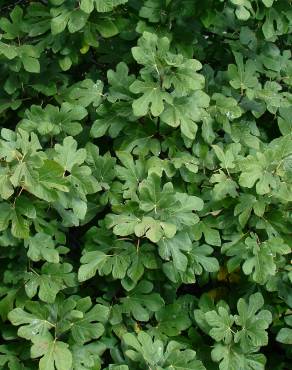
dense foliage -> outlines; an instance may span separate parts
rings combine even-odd
[[[292,70],[291,52],[292,8],[290,0],[70,0],[2,1],[0,25],[0,111],[1,127],[0,150],[0,368],[4,370],[161,370],[238,370],[291,370],[292,352],[292,270],[291,266],[292,220]]]

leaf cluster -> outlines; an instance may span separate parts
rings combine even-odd
[[[292,70],[291,49],[292,9],[290,0],[37,0],[33,1],[0,1],[0,230],[0,368],[4,370],[183,370],[286,370],[292,365],[292,270],[291,266],[292,224]]]

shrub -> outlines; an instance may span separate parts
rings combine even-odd
[[[290,0],[50,0],[28,1],[1,1],[0,38],[0,107],[1,127],[0,150],[0,257],[0,327],[1,331],[0,364],[2,370],[127,370],[144,369],[237,370],[288,369],[291,363],[292,325],[291,213],[292,189],[292,74],[291,47],[292,8]]]

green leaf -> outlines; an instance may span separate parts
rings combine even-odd
[[[101,365],[101,357],[106,349],[105,345],[99,341],[100,342],[94,342],[84,345],[79,345],[75,344],[71,347],[73,360],[73,370],[90,370],[95,367],[98,369]]]
[[[81,274],[89,272],[94,276],[98,272],[99,276],[110,275],[115,279],[122,279],[122,285],[126,284],[130,279],[132,283],[136,284],[143,274],[146,269],[157,269],[157,259],[154,253],[154,247],[149,244],[143,244],[143,248],[138,248],[135,244],[119,240],[113,240],[105,246],[103,243],[99,244],[99,243],[94,236],[93,244],[97,246],[97,248],[102,248],[104,252],[91,250],[93,248],[89,248],[89,251],[85,251],[81,261],[84,265],[80,267],[79,275],[79,279],[83,278]],[[96,228],[92,228],[93,235],[100,232]],[[111,239],[113,234],[109,233]],[[89,256],[87,260],[87,255]]]
[[[173,186],[170,182],[166,183],[161,190],[161,178],[155,173],[150,173],[148,178],[141,182],[139,186],[140,209],[146,212],[151,212],[147,214],[155,218],[161,217],[166,221],[175,225],[179,228],[183,225],[187,225],[190,226],[198,222],[193,212],[202,210],[204,203],[199,197],[177,192],[174,191]]]
[[[129,214],[116,215],[112,214],[108,214],[105,221],[108,228],[113,227],[113,230],[114,234],[121,236],[126,236],[132,234],[135,230],[135,226],[141,221],[135,215]]]
[[[135,79],[134,75],[129,75],[129,69],[126,63],[121,62],[116,66],[116,71],[108,70],[107,75],[108,81],[111,86],[109,90],[111,95],[107,98],[113,103],[119,99],[126,100],[130,100],[131,96],[129,89],[131,84],[133,83]]]
[[[204,108],[208,107],[210,99],[206,94],[199,90],[187,98],[176,98],[171,105],[166,105],[165,109],[161,115],[161,120],[167,124],[172,127],[176,127],[180,126],[181,131],[183,135],[190,139],[195,139],[198,127],[196,122],[200,122],[206,113]]]
[[[85,12],[89,14],[94,10],[94,0],[81,0],[80,5],[80,9]]]
[[[6,32],[3,34],[3,38],[12,40],[23,35],[22,29],[24,24],[23,19],[23,11],[21,7],[19,6],[15,6],[10,13],[10,17],[11,21],[6,18],[1,18],[0,21],[0,25],[1,29]]]
[[[230,79],[231,77],[230,84],[234,89],[240,89],[242,94],[245,89],[252,89],[258,87],[258,81],[256,73],[256,64],[252,60],[248,60],[244,66],[243,58],[242,54],[238,53],[234,53],[235,58],[236,62],[236,65],[232,64],[228,65],[228,72]]]
[[[173,196],[174,191],[171,183],[167,183],[161,190],[161,179],[156,173],[151,173],[148,178],[141,182],[139,185],[140,207],[143,211],[148,212],[154,211],[154,215],[161,211],[173,205],[176,201]]]
[[[265,370],[266,359],[263,354],[257,354],[252,351],[246,353],[242,352],[238,346],[234,345],[230,346],[231,345],[225,346],[221,344],[216,344],[214,348],[211,353],[212,359],[216,362],[220,362],[219,367],[220,370],[231,370],[235,369],[244,370]]]
[[[42,260],[53,263],[59,263],[59,253],[55,248],[55,244],[50,235],[43,233],[38,233],[28,239],[28,250],[27,255],[31,260],[36,262]]]
[[[216,93],[212,95],[212,101],[213,99],[216,103],[216,104],[211,110],[212,115],[216,117],[216,119],[220,121],[226,127],[226,131],[230,131],[229,122],[229,121],[233,121],[238,118],[242,115],[242,110],[235,99],[231,97],[227,97],[220,93]],[[213,114],[213,110],[214,108],[214,112]]]
[[[92,304],[91,299],[88,297],[79,300],[76,305],[76,309],[83,312],[84,317],[77,320],[72,323],[71,330],[71,334],[74,339],[76,343],[85,343],[94,339],[98,338],[102,335],[104,331],[104,327],[103,325],[107,320],[109,313],[109,308],[105,306],[98,304],[94,306]]]
[[[279,128],[283,136],[284,135],[291,135],[292,131],[291,108],[280,108],[280,115],[278,118],[278,122]]]
[[[266,172],[267,160],[262,153],[258,153],[258,159],[251,156],[246,157],[242,163],[242,172],[239,178],[239,184],[244,187],[252,188],[256,182],[256,189],[257,193],[261,195],[269,193],[271,189],[277,186],[277,180],[275,176],[271,173]]]
[[[101,105],[97,110],[98,117],[97,118],[92,125],[90,133],[91,133],[92,137],[96,138],[101,137],[108,131],[111,137],[116,137],[126,125],[128,120],[129,115],[133,117],[132,111],[132,107],[128,104],[125,106],[123,102],[117,102],[109,108],[107,105]]]
[[[68,263],[58,264],[53,264],[45,263],[42,267],[40,273],[36,273],[35,271],[29,272],[26,275],[25,291],[30,298],[34,297],[38,293],[40,300],[50,303],[54,302],[59,291],[60,291],[68,287],[72,287],[76,285],[75,274],[71,272],[73,267]]]
[[[37,302],[31,302],[28,306],[29,313],[19,307],[14,309],[8,314],[8,318],[14,326],[21,326],[18,330],[18,335],[23,338],[30,340],[36,336],[45,336],[47,332],[55,326],[54,323],[48,322],[48,312]]]
[[[231,1],[236,7],[235,13],[238,19],[242,20],[246,20],[250,18],[251,12],[253,13],[252,6],[249,0],[231,0]]]
[[[84,149],[78,149],[77,151],[77,143],[71,136],[67,136],[63,141],[63,145],[57,144],[56,143],[55,148],[56,154],[54,158],[57,163],[58,163],[63,167],[64,171],[68,171],[71,172],[74,165],[80,165],[85,162],[86,154],[86,150]]]
[[[118,250],[114,250],[113,254],[109,255],[107,259],[104,264],[105,265],[100,266],[99,270],[99,274],[102,275],[107,275],[111,273],[114,279],[122,279],[124,278],[129,267],[131,263],[130,258],[127,252],[128,251]],[[116,245],[116,249],[118,247],[117,243]]]
[[[64,58],[60,59],[59,60],[59,64],[62,70],[65,71],[69,70],[71,68],[72,64],[72,59],[71,61],[70,57],[66,56]]]
[[[268,345],[268,335],[266,331],[272,321],[272,317],[271,313],[267,310],[260,310],[264,304],[264,299],[260,293],[255,293],[249,297],[248,305],[244,299],[240,298],[237,304],[238,314],[239,315],[235,315],[235,323],[243,328],[234,335],[235,342],[239,342],[243,349],[252,347],[252,346],[256,347]]]
[[[164,306],[164,301],[158,293],[151,293],[154,285],[150,282],[145,280],[141,280],[135,288],[125,297],[120,299],[120,305],[114,307],[113,309],[111,323],[119,323],[121,320],[121,314],[131,314],[135,320],[147,322],[153,314],[153,313],[158,311]]]
[[[212,193],[214,200],[222,200],[228,196],[228,195],[233,198],[235,198],[238,194],[238,186],[236,182],[229,177],[221,170],[219,170],[219,173],[213,174],[211,178],[210,177],[210,182],[216,185],[214,185]]]
[[[75,136],[82,131],[82,126],[78,121],[82,120],[87,114],[86,109],[79,105],[75,106],[68,103],[62,103],[60,110],[59,108],[49,104],[44,108],[34,105],[31,106],[30,110],[26,110],[24,119],[20,123],[18,126],[29,132],[33,131],[43,135],[57,136],[63,131],[69,135]]]
[[[145,31],[138,41],[138,46],[132,48],[132,53],[137,62],[146,66],[142,70],[143,79],[145,79],[143,75],[150,77],[151,76],[160,82],[161,87],[168,90],[172,88],[176,90],[178,96],[182,96],[187,95],[190,91],[203,89],[204,85],[204,77],[196,72],[202,68],[202,66],[200,62],[194,59],[186,59],[180,54],[174,54],[169,52],[170,46],[170,40],[166,37],[159,38],[156,34]],[[137,80],[132,86],[137,84]],[[134,92],[140,92],[142,91],[137,91],[131,90]]]
[[[174,265],[177,269],[181,271],[185,271],[187,267],[188,261],[187,256],[187,252],[190,252],[192,248],[192,243],[187,233],[182,232],[177,234],[173,238],[169,239],[164,238],[158,243],[159,247],[159,255],[165,260],[169,260],[172,258]]]
[[[114,158],[108,153],[103,156],[99,155],[98,147],[92,144],[93,143],[88,143],[86,147],[87,153],[86,163],[88,164],[91,169],[93,175],[104,189],[109,190],[111,184],[116,174],[115,169],[116,159]]]
[[[51,31],[53,35],[59,34],[60,33],[64,31],[68,23],[71,12],[68,10],[62,7],[60,9],[56,9],[53,14],[55,16],[52,18],[51,25]]]
[[[16,346],[10,345],[1,345],[0,348],[0,365],[4,367],[8,366],[9,369],[14,370],[19,370],[23,369],[23,365],[21,361],[18,357],[18,349]]]
[[[88,252],[83,256],[82,256],[80,261],[82,265],[79,269],[78,274],[78,280],[81,282],[85,281],[93,277],[96,273],[99,267],[103,265],[108,257],[107,255],[100,251],[91,251],[93,252]]]
[[[159,22],[162,17],[163,19],[163,15],[162,11],[166,11],[168,3],[163,3],[165,2],[161,1],[158,2],[154,0],[147,0],[144,4],[140,10],[139,15],[144,18],[148,19],[149,21],[154,23]]]
[[[36,218],[36,212],[35,208],[31,203],[29,199],[23,196],[16,198],[15,207],[7,203],[0,203],[0,230],[4,230],[7,229],[11,221],[11,232],[14,237],[22,239],[25,239],[29,237],[29,233],[31,221],[29,220]]]
[[[204,314],[207,322],[212,328],[208,334],[218,342],[222,341],[227,344],[231,344],[233,337],[232,330],[232,326],[234,322],[233,316],[223,307],[218,307],[218,313],[215,311],[210,311]]]
[[[185,349],[177,342],[172,341],[168,343],[164,357],[165,357],[165,361],[164,366],[166,366],[166,369],[187,370],[206,370],[206,369],[202,362],[196,359],[196,352],[190,349]]]
[[[25,70],[28,72],[33,73],[40,73],[40,64],[38,60],[37,59],[30,56],[24,54],[21,59]]]
[[[277,35],[283,33],[285,29],[286,25],[281,16],[277,11],[277,10],[272,7],[266,12],[266,14],[265,21],[262,26],[262,29],[265,39],[269,40],[274,41],[277,39]]]
[[[87,107],[92,104],[94,107],[98,107],[102,100],[103,83],[99,80],[95,82],[90,79],[86,79],[76,84],[71,88],[69,95],[69,99],[71,99],[74,103],[86,108]]]
[[[162,113],[164,109],[164,102],[170,103],[172,102],[172,98],[170,94],[164,91],[162,91],[158,83],[150,81],[144,81],[136,80],[130,87],[130,91],[136,94],[142,93],[142,96],[135,100],[132,105],[134,115],[138,117],[146,115],[149,110],[153,116],[156,117]]]
[[[47,333],[46,335],[34,337],[32,340],[33,344],[31,348],[31,355],[33,359],[41,357],[39,364],[39,369],[42,370],[52,369],[53,370],[68,370],[72,365],[72,354],[68,348],[68,344],[57,340],[53,338],[51,334]]]
[[[211,257],[212,251],[213,253],[213,248],[208,245],[204,245],[206,244],[195,246],[193,243],[193,247],[192,250],[187,254],[190,256],[192,263],[190,264],[194,269],[195,273],[200,275],[201,274],[205,271],[210,272],[214,272],[218,271],[220,266],[218,261],[215,257]]]
[[[292,329],[288,328],[281,328],[277,335],[276,340],[281,343],[286,344],[292,344]]]
[[[127,3],[128,0],[91,0],[94,1],[96,10],[99,12],[108,12],[113,10],[116,6]]]
[[[4,43],[0,41],[0,53],[10,60],[14,59],[18,54],[17,52],[17,48],[15,46]]]
[[[199,90],[203,89],[205,81],[203,76],[197,73],[196,72],[202,68],[201,64],[198,60],[192,59],[187,59],[187,60],[180,58],[179,59],[180,55],[176,56],[172,56],[168,55],[166,61],[171,67],[176,66],[176,70],[174,72],[170,67],[171,73],[167,73],[163,81],[163,86],[167,89],[174,88],[177,92],[177,96],[182,96],[186,95],[191,91]]]
[[[263,0],[264,5],[267,7],[271,7],[273,5],[274,1],[275,0]]]
[[[124,182],[123,189],[129,189],[130,193],[129,194],[131,197],[131,193],[136,191],[140,182],[144,179],[147,174],[144,161],[138,159],[138,160],[134,161],[132,156],[128,152],[120,151],[116,153],[118,158],[123,166],[117,165],[115,167],[117,176],[120,180]]]
[[[38,190],[42,194],[42,190],[49,190],[53,189],[58,190],[63,192],[67,192],[69,191],[66,180],[63,175],[64,175],[64,171],[62,166],[58,163],[54,161],[50,160],[45,160],[42,167],[38,171],[38,181],[37,188],[30,192],[38,194]]]
[[[163,354],[163,345],[162,341],[158,340],[152,341],[152,338],[145,332],[142,331],[138,333],[137,338],[134,334],[128,333],[123,336],[123,340],[127,347],[133,348],[126,351],[126,355],[136,362],[144,362],[149,365],[152,366],[160,362],[162,358]]]
[[[132,361],[147,364],[148,367],[159,366],[160,363],[166,369],[174,369],[178,370],[182,369],[203,370],[205,369],[201,361],[196,360],[196,355],[195,351],[189,349],[185,349],[183,345],[173,341],[169,342],[165,350],[164,349],[162,340],[154,339],[146,332],[140,331],[136,337],[134,334],[128,333],[123,336],[123,340],[130,349],[126,350],[126,354]]]
[[[151,217],[143,217],[141,221],[137,225],[136,224],[134,229],[136,236],[141,237],[144,235],[151,241],[155,243],[157,243],[165,234],[165,237],[169,237],[170,238],[174,236],[176,232],[176,228],[175,225],[162,222],[156,220]]]
[[[179,302],[174,303],[164,307],[154,314],[158,322],[158,328],[159,332],[166,334],[168,336],[175,336],[179,335],[183,331],[188,329],[191,325],[191,321],[188,313],[183,308],[183,303],[179,305]]]
[[[159,67],[158,62],[166,57],[168,51],[170,46],[170,40],[166,37],[159,38],[155,33],[148,32],[144,32],[142,36],[138,39],[138,45],[132,48],[131,50],[134,58],[138,63],[148,67],[151,71],[155,70],[158,75],[160,72],[158,68]]]
[[[258,201],[255,196],[248,194],[241,194],[239,199],[239,203],[236,206],[234,210],[234,215],[239,215],[239,221],[241,226],[244,227],[246,224],[248,220],[251,215],[252,209],[256,215],[260,217],[262,217],[264,213],[265,209],[265,205],[264,201],[260,199]]]
[[[212,226],[212,223],[207,221],[209,220],[207,218],[206,221],[201,221],[192,227],[192,230],[194,233],[195,240],[200,240],[203,234],[205,239],[205,240],[208,244],[216,246],[220,246],[221,244],[221,240],[219,231]]]
[[[0,167],[0,194],[1,198],[5,199],[5,200],[11,197],[11,196],[14,192],[14,189],[11,182],[10,181],[10,172],[8,167]]]
[[[275,238],[266,242],[261,245],[254,240],[248,239],[246,243],[252,252],[252,256],[245,261],[243,265],[243,270],[245,274],[251,274],[253,271],[253,279],[257,282],[261,284],[265,283],[268,277],[276,274],[276,265],[274,259],[278,253],[288,254],[291,250],[289,246],[283,243],[282,239]]]
[[[107,38],[113,37],[119,33],[119,30],[113,21],[109,19],[100,19],[98,24],[97,27],[98,30],[102,36],[102,37]]]
[[[212,147],[217,157],[220,161],[220,166],[224,168],[228,171],[228,169],[233,169],[235,166],[235,161],[236,155],[237,157],[240,151],[242,145],[238,144],[231,144],[229,148],[228,148],[225,153],[218,145],[212,145]]]
[[[291,0],[209,0],[205,1],[179,0],[76,0],[7,1],[0,1],[0,116],[1,120],[0,149],[0,369],[5,370],[185,370],[239,370],[290,369],[292,289],[291,245],[292,203],[292,121]]]

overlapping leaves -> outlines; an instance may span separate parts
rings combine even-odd
[[[2,1],[0,24],[0,109],[1,127],[0,150],[0,327],[1,331],[0,366],[4,370],[28,369],[55,370],[199,369],[242,370],[287,369],[290,364],[292,291],[291,250],[291,192],[292,188],[291,103],[291,3],[287,0],[239,0],[195,2],[184,0],[50,0],[17,2]]]

